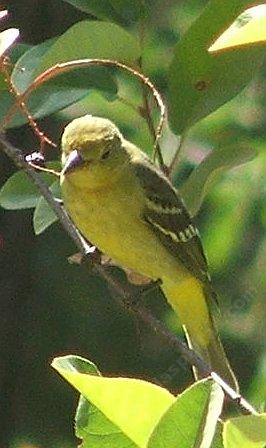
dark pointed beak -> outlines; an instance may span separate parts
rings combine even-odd
[[[66,174],[83,165],[84,162],[80,154],[77,150],[73,150],[69,155],[66,161],[65,165],[63,169],[63,174]]]

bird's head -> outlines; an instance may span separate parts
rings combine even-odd
[[[123,147],[124,139],[117,127],[109,120],[104,118],[96,117],[88,115],[75,119],[67,125],[62,136],[62,154],[63,176],[68,178],[71,183],[79,183],[88,187],[96,188],[110,182],[111,178],[119,172],[128,159],[127,151]]]

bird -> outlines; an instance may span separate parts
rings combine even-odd
[[[152,281],[160,281],[160,288],[182,324],[189,345],[233,390],[238,390],[238,383],[228,361],[216,328],[212,310],[216,295],[209,274],[208,265],[201,242],[198,230],[179,193],[165,174],[150,159],[143,151],[125,138],[115,124],[109,119],[88,114],[71,121],[65,128],[61,139],[62,157],[62,170],[60,176],[63,203],[67,212],[82,236],[119,265],[147,277]]]

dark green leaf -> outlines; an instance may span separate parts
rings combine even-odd
[[[88,94],[88,91],[93,88],[98,89],[108,95],[114,95],[116,92],[116,84],[107,69],[91,67],[87,69],[61,75],[53,79],[46,83],[31,94],[27,103],[32,115],[36,118],[40,118],[55,112],[77,101]],[[64,53],[65,60],[68,60],[68,50],[63,51],[64,46],[71,45],[71,50],[69,50],[69,59],[71,59],[71,54],[74,58],[75,48],[80,47],[77,43],[78,39],[77,34],[75,44],[67,39],[64,41],[64,35],[58,39],[52,39],[34,47],[25,53],[18,61],[14,68],[12,75],[12,80],[18,89],[23,92],[30,84],[37,74],[51,64],[52,65],[58,62],[58,55],[56,60],[49,56],[51,50],[53,55],[53,49],[59,40],[60,52]],[[27,118],[21,114],[17,114],[14,118],[9,126],[19,126],[27,122]],[[43,60],[47,60],[47,66],[43,65]],[[9,101],[8,97],[5,101]]]
[[[45,230],[51,225],[58,220],[58,219],[54,212],[50,207],[42,195],[37,202],[33,217],[33,225],[36,236],[40,234]],[[61,197],[61,191],[60,187],[59,180],[57,180],[49,187],[55,198],[60,199]]]
[[[143,18],[148,15],[148,10],[144,2],[144,0],[110,0],[110,2],[116,12],[121,16],[124,23],[127,24],[133,23],[138,21],[139,19]]]
[[[119,16],[112,6],[109,0],[63,0],[84,12],[95,16],[99,18],[104,20],[108,20],[120,23],[121,20]]]
[[[8,179],[2,188],[0,192],[0,205],[4,208],[12,210],[19,209],[31,208],[35,207],[40,197],[40,193],[31,180],[23,171],[17,172]],[[39,174],[45,182],[49,185],[53,182],[55,176],[45,173]]]

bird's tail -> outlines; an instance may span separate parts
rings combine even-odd
[[[205,291],[201,283],[195,278],[189,277],[178,285],[171,283],[164,282],[162,287],[169,303],[176,312],[184,328],[188,341],[189,346],[195,350],[225,382],[235,390],[238,391],[238,384],[235,376],[230,366],[210,312],[210,300],[208,291]],[[193,368],[196,378],[200,377],[199,376],[196,369]]]

